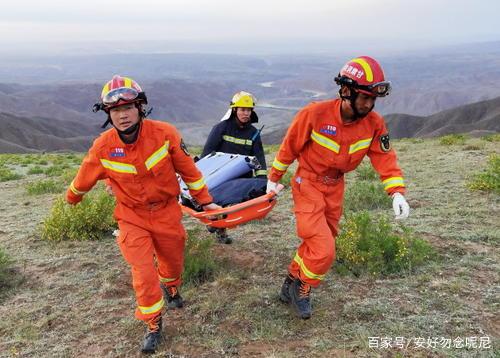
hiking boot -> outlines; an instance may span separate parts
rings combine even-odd
[[[289,273],[285,279],[281,288],[281,291],[279,296],[280,300],[284,303],[289,303],[291,302],[291,298],[289,292],[290,286],[293,282],[294,281],[294,277]]]
[[[233,241],[233,239],[227,235],[227,230],[225,229],[217,229],[216,234],[216,238],[219,243],[224,244],[231,244]]]
[[[309,319],[311,316],[311,310],[310,295],[311,287],[308,283],[303,282],[299,279],[295,279],[289,288],[289,293],[291,300],[292,305],[293,305],[297,312],[299,317],[303,319]]]
[[[162,337],[161,333],[162,327],[162,315],[158,313],[158,315],[152,318],[146,322],[147,326],[146,334],[144,338],[142,347],[141,352],[146,354],[155,353],[157,348],[159,345]]]
[[[168,308],[173,309],[178,308],[182,308],[183,306],[183,300],[181,296],[177,287],[178,286],[166,286],[162,284],[161,287],[163,291],[164,296],[166,299]]]
[[[207,230],[211,233],[215,233],[218,229],[216,227],[208,226],[207,225]]]

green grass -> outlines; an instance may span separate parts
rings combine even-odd
[[[360,180],[352,183],[348,183],[345,193],[344,204],[344,211],[347,212],[365,210],[385,209],[391,207],[391,199],[386,193],[382,184],[378,182],[372,182],[364,180]]]
[[[500,285],[498,263],[500,259],[500,196],[468,190],[467,184],[473,173],[487,167],[487,158],[498,151],[498,142],[471,137],[463,146],[444,146],[436,139],[393,140],[407,185],[407,198],[411,208],[410,217],[403,222],[394,221],[391,205],[369,211],[372,250],[357,250],[366,255],[383,252],[380,247],[388,247],[387,253],[397,252],[389,241],[376,242],[375,233],[382,232],[378,225],[380,215],[386,215],[391,229],[386,236],[406,236],[424,240],[437,254],[401,271],[372,275],[367,267],[354,269],[358,276],[345,269],[343,275],[333,266],[323,283],[312,291],[313,318],[306,321],[297,318],[291,306],[279,302],[277,296],[291,260],[300,242],[296,235],[291,192],[288,187],[281,193],[274,209],[264,220],[251,222],[228,232],[235,239],[232,245],[217,245],[199,222],[187,216],[183,220],[196,250],[186,249],[186,257],[209,256],[194,266],[193,272],[211,272],[203,267],[211,259],[215,260],[216,269],[198,281],[189,278],[181,289],[186,305],[181,311],[168,311],[164,318],[166,339],[161,345],[157,356],[186,356],[343,357],[482,357],[498,357],[500,337],[495,327],[498,308],[498,296],[494,288]],[[135,356],[143,336],[143,324],[134,319],[135,301],[129,268],[108,230],[101,234],[102,240],[40,240],[40,221],[46,218],[59,194],[27,196],[24,184],[30,179],[23,179],[2,186],[0,245],[13,258],[12,271],[25,278],[21,289],[9,289],[1,304],[0,351],[8,356],[44,357],[63,356]],[[492,349],[416,349],[411,345],[405,350],[368,348],[369,336],[388,337],[491,337]],[[379,179],[369,178],[360,167],[361,176],[355,172],[347,175],[348,187],[355,187],[360,181],[379,185]],[[46,154],[42,157],[52,165],[57,156],[65,157],[59,164],[72,160],[64,154]],[[7,159],[9,167],[18,169],[19,156],[0,157],[0,162]],[[266,157],[269,164],[276,153],[269,151]],[[346,211],[349,217],[360,212]],[[407,235],[402,226],[412,229]]]
[[[500,155],[496,154],[492,154],[488,159],[487,168],[483,171],[474,175],[472,179],[468,182],[468,186],[471,190],[490,191],[500,195]]]
[[[45,179],[47,180],[42,180],[34,182],[28,183],[26,185],[26,190],[29,195],[40,195],[50,193],[62,193],[65,189],[65,185],[58,180],[50,179]]]
[[[355,172],[358,180],[373,181],[378,180],[379,176],[375,171],[370,163],[366,162],[364,162],[357,168],[356,168]]]
[[[495,133],[497,134],[492,134],[485,136],[481,137],[481,139],[490,142],[500,142],[500,133]]]
[[[466,135],[462,134],[449,134],[451,135],[446,135],[441,137],[440,140],[440,144],[443,145],[447,146],[452,145],[462,145],[466,143],[467,137]]]
[[[417,267],[434,259],[434,253],[431,247],[427,242],[415,237],[409,228],[402,226],[398,233],[385,217],[375,218],[365,211],[360,213],[347,214],[343,223],[341,232],[336,240],[337,250],[337,260],[336,269],[338,273],[350,272],[357,276],[364,274],[376,276],[391,274],[407,274]]]
[[[88,194],[84,197],[82,202],[76,205],[70,205],[65,202],[64,198],[58,198],[55,202],[48,216],[44,220],[41,225],[41,238],[47,240],[53,241],[74,240],[100,240],[117,226],[112,216],[114,208],[114,198],[101,189]]]
[[[28,175],[41,174],[43,174],[45,171],[46,170],[38,165],[36,165],[34,166],[29,168],[29,170],[27,172]]]
[[[69,169],[70,167],[69,165],[63,162],[62,164],[57,164],[49,167],[45,169],[45,174],[50,177],[62,176],[66,169]]]
[[[183,276],[184,284],[197,286],[213,278],[214,275],[218,268],[218,264],[212,253],[213,240],[210,238],[204,238],[200,237],[200,229],[193,229],[188,231],[188,238],[186,243],[185,256],[185,260]]]
[[[12,273],[9,270],[12,263],[12,259],[6,254],[4,250],[0,247],[0,292],[1,292],[5,289],[11,286],[12,277]]]
[[[3,182],[8,181],[21,179],[23,176],[10,169],[6,167],[1,167],[0,165],[0,182]]]

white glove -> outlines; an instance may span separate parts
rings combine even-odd
[[[278,193],[279,192],[278,187],[278,183],[274,182],[270,180],[267,181],[266,194],[267,194],[273,191],[276,193]]]
[[[409,215],[410,208],[409,205],[404,197],[401,193],[396,192],[392,197],[393,197],[393,209],[395,214],[395,218],[399,220],[400,219],[406,219]]]

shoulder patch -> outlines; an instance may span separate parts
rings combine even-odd
[[[181,141],[180,146],[184,153],[188,156],[190,156],[190,154],[182,138]]]
[[[383,152],[389,152],[391,149],[390,139],[389,134],[385,134],[385,135],[380,136],[380,147]]]

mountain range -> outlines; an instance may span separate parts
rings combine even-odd
[[[500,96],[493,99],[470,104],[439,112],[433,115],[427,116],[416,116],[405,114],[391,114],[384,116],[391,138],[433,137],[457,133],[467,133],[473,135],[482,135],[500,132]],[[270,132],[264,133],[262,137],[263,142],[271,144],[280,143],[284,136],[288,126]]]
[[[256,110],[260,119],[259,128],[264,124],[263,137],[265,143],[278,143],[296,111],[310,102],[336,97],[337,89],[332,80],[346,59],[341,55],[265,56],[214,55],[202,54],[123,54],[118,55],[89,55],[22,57],[5,56],[0,59],[0,114],[0,152],[40,150],[83,150],[103,130],[99,127],[107,119],[104,113],[92,113],[91,107],[97,100],[103,84],[114,74],[128,75],[137,80],[146,92],[153,111],[150,117],[170,122],[177,126],[188,144],[202,145],[212,126],[216,124],[225,112],[234,93],[241,90],[251,91],[258,98]],[[456,132],[468,132],[480,130],[498,131],[498,111],[500,91],[500,41],[473,46],[465,46],[434,52],[376,56],[383,65],[387,78],[392,81],[393,89],[391,95],[377,102],[376,110],[385,116],[393,137],[430,136]]]

